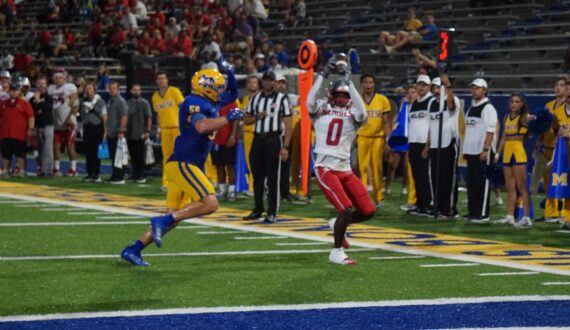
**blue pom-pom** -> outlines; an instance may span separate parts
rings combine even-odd
[[[541,135],[548,131],[548,130],[552,125],[554,118],[552,114],[548,109],[544,108],[540,108],[535,110],[533,114],[535,118],[529,121],[528,125],[528,129],[531,134],[537,136]]]

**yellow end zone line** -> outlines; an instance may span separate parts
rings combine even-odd
[[[485,264],[560,275],[570,276],[570,250],[540,247],[526,245],[448,235],[404,230],[357,224],[350,227],[349,233],[351,244],[358,247],[378,249],[394,252]],[[84,191],[16,183],[0,182],[0,197],[11,198],[60,205],[67,205],[79,208],[150,217],[161,213],[165,205],[162,201],[125,196],[88,192]],[[240,217],[248,212],[226,208],[220,208],[219,212],[211,216],[197,219],[191,219],[184,221],[189,223],[275,235],[322,242],[332,242],[332,234],[325,220],[311,218],[295,218],[283,216],[278,224],[264,224],[260,222],[244,221]]]

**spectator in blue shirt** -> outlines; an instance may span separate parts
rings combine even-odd
[[[275,42],[274,47],[274,55],[276,56],[279,63],[284,68],[288,66],[288,55],[285,49],[284,50],[284,45],[283,41],[279,40]]]
[[[434,22],[434,16],[432,12],[427,12],[424,16],[424,24],[415,31],[408,32],[406,31],[399,31],[396,37],[396,41],[394,45],[390,46],[385,46],[386,52],[391,53],[395,50],[399,49],[404,46],[411,43],[417,43],[423,41],[429,41],[433,39],[437,30],[437,26]]]

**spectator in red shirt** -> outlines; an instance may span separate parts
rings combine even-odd
[[[165,42],[164,40],[165,46],[165,53],[169,55],[174,55],[176,52],[176,45],[178,41],[178,38],[174,35],[172,31],[167,31],[165,37]]]
[[[204,13],[202,7],[196,6],[194,8],[194,13],[193,17],[194,17],[193,23],[194,27],[195,37],[201,39],[204,33],[208,32],[212,24],[212,20],[208,15]]]
[[[159,55],[165,52],[165,44],[162,38],[162,36],[159,30],[155,30],[153,35],[152,42],[150,49],[150,53],[153,55]]]
[[[161,27],[165,27],[164,26],[166,22],[166,17],[162,11],[162,5],[159,5],[155,12],[154,13],[150,15],[149,19],[152,21],[153,21],[158,18],[158,23],[159,21]]]
[[[238,136],[238,128],[237,121],[233,123],[229,123],[217,130],[214,140],[214,145],[211,152],[212,160],[213,165],[216,167],[217,173],[219,191],[218,198],[231,200],[235,200],[235,171],[234,169],[236,157],[236,144]],[[231,109],[237,108],[236,102],[232,102],[221,108],[219,115],[222,116],[226,116]]]
[[[108,49],[108,55],[111,57],[117,57],[120,52],[123,48],[126,40],[126,32],[120,23],[116,23],[113,29],[109,32],[110,38],[110,45]]]
[[[25,73],[23,74],[27,75],[28,70],[33,60],[31,55],[28,53],[21,50],[23,49],[17,49],[14,55],[14,70],[20,72]]]
[[[9,91],[9,99],[0,105],[0,130],[2,163],[2,175],[7,176],[10,169],[10,165],[13,155],[17,160],[17,164],[15,168],[12,172],[12,176],[25,176],[25,169],[24,169],[27,144],[28,137],[33,135],[34,131],[34,115],[33,110],[29,102],[20,98],[20,87],[16,82],[10,84]]]
[[[179,35],[177,44],[176,45],[176,51],[175,55],[178,56],[191,56],[193,52],[193,45],[192,40],[188,34],[188,30],[182,30]]]
[[[75,38],[74,34],[71,30],[69,26],[67,26],[64,28],[64,32],[65,42],[69,50],[73,49],[75,45]]]
[[[145,30],[146,31],[149,33],[149,36],[153,36],[155,30],[159,30],[162,36],[164,33],[164,25],[161,24],[159,19],[155,17],[151,19]]]
[[[49,30],[45,29],[46,30],[41,30],[38,35],[38,40],[39,38],[40,47],[39,51],[49,57],[51,54],[52,48],[51,50],[50,44],[53,38],[51,33]]]
[[[138,40],[136,46],[136,50],[142,55],[146,55],[150,54],[150,49],[152,45],[153,41],[148,31],[144,31],[142,36]]]
[[[222,12],[226,10],[225,9],[224,5],[223,7],[220,0],[215,0],[212,2],[205,2],[208,3],[207,13],[213,18],[217,18],[221,16],[222,16]]]

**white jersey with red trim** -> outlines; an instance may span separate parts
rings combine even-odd
[[[355,119],[355,108],[351,106],[348,108],[341,108],[332,105],[323,98],[317,101],[317,110],[313,117],[313,124],[315,131],[315,167],[322,166],[339,171],[350,171],[350,153],[352,145],[356,138],[356,134],[362,123],[358,123]]]
[[[66,83],[58,87],[53,84],[49,86],[47,91],[49,95],[53,97],[53,107],[54,125],[55,129],[66,128],[66,121],[68,116],[74,124],[77,125],[76,116],[69,116],[71,110],[71,106],[69,103],[71,94],[77,93],[77,89],[75,85],[70,83]]]

